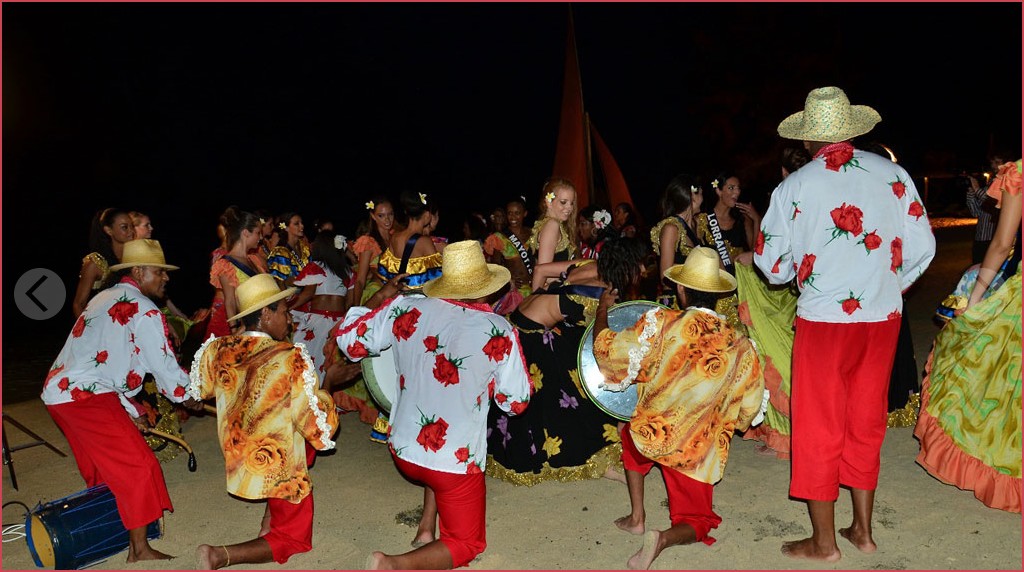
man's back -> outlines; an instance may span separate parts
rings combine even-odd
[[[399,457],[421,466],[449,473],[474,473],[483,469],[486,457],[486,422],[491,396],[503,410],[517,413],[526,407],[531,390],[518,339],[513,327],[502,317],[486,310],[486,305],[471,305],[447,300],[414,296],[398,297],[354,322],[351,311],[338,343],[349,357],[357,358],[391,347],[399,376],[399,392],[391,411],[391,444]]]
[[[934,239],[920,198],[907,172],[899,166],[875,154],[857,150],[851,155],[832,155],[826,147],[824,156],[819,156],[784,180],[773,194],[771,206],[765,216],[755,252],[755,261],[772,283],[784,283],[796,276],[801,292],[797,314],[804,318],[825,322],[881,322],[902,309],[901,293],[919,277],[934,255]]]

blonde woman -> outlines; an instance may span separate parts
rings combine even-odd
[[[576,227],[575,223],[577,214],[576,191],[572,183],[565,179],[555,178],[547,181],[542,190],[540,205],[540,212],[545,213],[535,223],[527,246],[536,259],[536,266],[552,262],[565,262],[575,258],[577,248]],[[531,288],[536,290],[543,286],[545,281],[545,273],[534,273]]]

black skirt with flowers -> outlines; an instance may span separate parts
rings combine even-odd
[[[532,485],[546,480],[571,481],[600,478],[610,466],[621,466],[621,449],[616,420],[597,408],[582,389],[577,371],[577,353],[586,325],[582,306],[574,302],[563,292],[558,292],[563,313],[567,313],[566,320],[550,330],[515,311],[508,318],[516,328],[535,389],[529,405],[521,415],[509,416],[496,407],[490,409],[488,423],[488,455],[486,474],[519,485]],[[557,292],[558,287],[548,289],[549,294]]]

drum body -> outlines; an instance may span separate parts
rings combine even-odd
[[[114,497],[106,485],[99,485],[49,503],[37,505],[26,518],[26,538],[31,555],[37,566],[58,569],[80,569],[109,557],[126,549],[129,544],[129,533],[124,527],[119,515]],[[161,518],[147,525],[146,533],[149,540],[162,536]]]
[[[605,381],[593,353],[594,334],[592,322],[586,329],[578,351],[578,370],[582,387],[594,404],[604,412],[621,421],[630,421],[638,400],[637,385],[630,385],[625,391],[615,392],[604,390],[599,386]],[[608,324],[610,329],[616,332],[631,327],[651,308],[666,308],[661,304],[644,300],[636,300],[621,303],[611,307],[608,311]]]
[[[368,391],[371,397],[384,412],[390,413],[393,403],[397,400],[399,389],[399,383],[393,348],[389,347],[376,356],[364,358],[361,362],[363,377]]]

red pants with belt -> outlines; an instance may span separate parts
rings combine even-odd
[[[880,450],[886,432],[888,388],[900,325],[899,319],[868,323],[822,323],[796,318],[793,352],[791,402],[791,496],[808,500],[833,501],[837,499],[840,484],[857,489],[874,490],[877,486],[880,463]]]
[[[709,546],[717,540],[709,535],[710,530],[718,527],[722,520],[712,509],[713,485],[695,480],[669,467],[661,466],[667,490],[671,524],[675,526],[679,524],[686,524],[692,527],[696,534],[696,540]],[[622,461],[625,469],[646,475],[658,463],[646,457],[637,449],[627,423],[620,431],[622,446]]]
[[[435,493],[439,518],[439,539],[448,549],[451,555],[454,568],[465,566],[486,549],[485,513],[486,509],[486,489],[483,473],[464,475],[443,472],[430,469],[402,460],[392,453],[393,459],[398,469],[406,478],[430,487]]]
[[[126,529],[143,527],[163,516],[163,510],[173,510],[160,464],[138,429],[124,409],[115,393],[102,393],[83,400],[47,406],[47,410],[66,437],[80,472],[88,487],[106,484],[114,496],[120,517]]]

